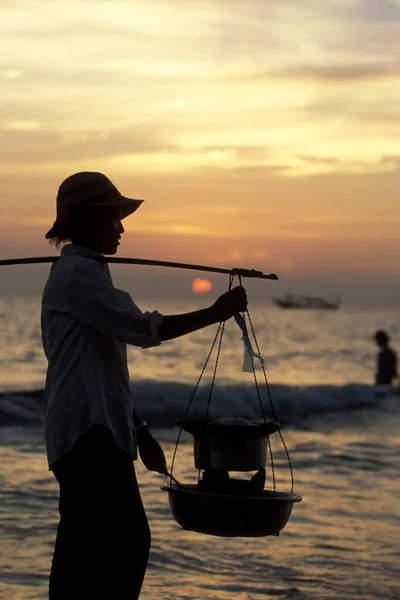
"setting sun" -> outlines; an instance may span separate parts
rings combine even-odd
[[[209,292],[212,288],[212,284],[209,280],[197,278],[193,280],[191,288],[193,292],[198,293],[204,293]]]

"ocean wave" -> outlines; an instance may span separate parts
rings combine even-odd
[[[194,394],[194,386],[185,383],[145,381],[136,382],[131,386],[136,408],[151,427],[175,427],[177,420],[184,416],[191,402],[187,415],[190,419],[205,417],[208,401],[210,401],[208,415],[211,419],[225,416],[244,417],[250,420],[260,420],[265,416],[269,420],[277,420],[288,425],[296,425],[309,416],[330,413],[339,413],[364,408],[375,407],[386,397],[400,394],[400,387],[383,386],[377,387],[363,384],[296,386],[273,384],[267,389],[265,385],[257,387],[248,384],[216,385],[211,389],[210,385],[200,386]],[[0,394],[0,426],[34,426],[41,425],[43,418],[43,390],[7,392]]]

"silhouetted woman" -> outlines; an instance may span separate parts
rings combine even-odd
[[[44,425],[48,463],[60,486],[59,521],[50,578],[49,600],[136,600],[139,596],[146,569],[150,546],[150,531],[136,479],[134,464],[138,452],[148,470],[166,474],[166,461],[161,447],[135,411],[131,396],[126,344],[147,348],[227,319],[247,308],[246,290],[239,286],[222,295],[208,308],[178,315],[161,315],[158,311],[142,312],[127,293],[114,287],[104,255],[116,254],[123,231],[122,219],[136,211],[142,201],[124,197],[107,177],[100,173],[85,172],[72,175],[61,184],[57,198],[57,219],[45,237],[57,245],[70,242],[62,247],[60,258],[52,267],[42,298],[42,339],[48,363],[45,393]]]

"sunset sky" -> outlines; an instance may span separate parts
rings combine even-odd
[[[125,222],[127,232],[119,255],[234,267],[243,266],[279,273],[280,281],[275,290],[338,294],[348,299],[369,294],[384,301],[400,299],[399,231],[400,219],[400,0],[213,0],[78,1],[74,0],[0,0],[0,217],[0,257],[55,254],[43,238],[55,217],[55,197],[59,183],[74,171],[91,170],[105,172],[125,195],[146,199],[139,211]],[[17,281],[19,276],[3,267],[0,290],[35,288],[35,281]]]

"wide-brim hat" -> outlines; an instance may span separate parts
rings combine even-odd
[[[143,202],[141,199],[134,199],[123,196],[113,183],[104,174],[96,172],[80,172],[70,176],[62,182],[58,190],[56,202],[56,219],[51,228],[45,235],[46,240],[58,236],[65,221],[89,209],[97,207],[109,207],[121,210],[120,214],[122,219],[136,211]]]

